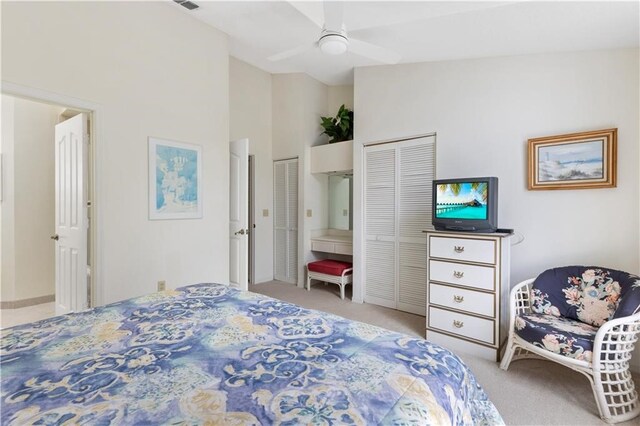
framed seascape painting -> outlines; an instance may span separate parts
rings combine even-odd
[[[149,218],[153,220],[166,219],[190,219],[202,217],[202,179],[201,146],[149,137]]]
[[[531,139],[528,140],[528,189],[535,190],[579,189],[616,187],[617,128],[602,130]]]

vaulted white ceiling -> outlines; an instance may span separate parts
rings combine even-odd
[[[442,1],[404,2],[392,1],[376,2],[344,1],[344,23],[349,36],[393,50],[401,55],[400,63],[404,63],[499,56],[628,47],[640,46],[640,2],[544,2],[530,1],[508,2],[456,2]],[[321,23],[323,19],[322,2],[295,2],[273,1],[255,2],[239,1],[235,2],[194,0],[200,8],[188,14],[221,30],[229,35],[230,54],[271,73],[304,72],[329,85],[352,84],[354,67],[380,65],[376,61],[348,52],[339,56],[324,55],[317,47],[302,54],[276,62],[268,61],[268,57],[279,52],[316,41],[320,31],[314,20]]]

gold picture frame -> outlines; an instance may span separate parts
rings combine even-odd
[[[528,139],[528,190],[556,190],[602,188],[609,188],[616,187],[617,167],[617,128]]]

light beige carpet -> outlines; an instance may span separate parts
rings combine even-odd
[[[459,355],[472,370],[508,425],[600,425],[607,424],[600,420],[592,391],[586,378],[571,370],[551,362],[535,360],[525,360],[514,362],[506,372],[500,369],[496,363],[460,353]],[[337,285],[314,284],[310,292],[290,284],[274,281],[250,286],[251,291],[300,305],[307,308],[331,313],[351,319],[375,325],[414,336],[424,337],[426,318],[374,305],[351,303],[350,285],[347,289],[347,297],[344,301],[339,298],[339,289]],[[640,425],[639,417],[622,425]],[[640,382],[636,376],[636,385]]]

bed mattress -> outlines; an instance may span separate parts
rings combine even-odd
[[[3,330],[0,348],[2,424],[204,424],[247,425],[270,424],[289,425],[308,424],[453,424],[460,425],[503,424],[501,417],[473,375],[455,354],[427,341],[347,319],[218,284],[198,284]]]

